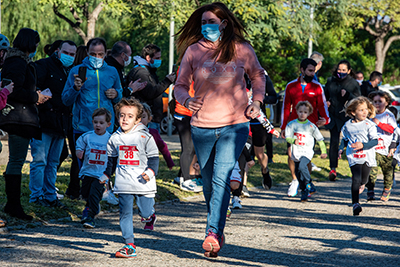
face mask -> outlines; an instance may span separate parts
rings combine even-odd
[[[356,80],[360,85],[363,81],[364,80]]]
[[[93,68],[98,69],[102,67],[103,63],[103,58],[99,58],[95,57],[89,55],[89,61],[91,65]]]
[[[31,58],[33,58],[36,54],[36,50],[34,53],[30,53],[28,57]]]
[[[67,68],[71,66],[72,65],[74,61],[74,57],[64,54],[60,52],[58,53],[61,53],[60,58],[59,58],[64,67],[68,67]]]
[[[129,56],[127,61],[124,60],[124,66],[127,67],[131,62],[132,58],[133,57]]]
[[[160,59],[154,59],[154,62],[149,64],[151,66],[149,67],[156,68],[157,68],[161,66],[162,60]]]
[[[349,74],[345,73],[339,73],[338,71],[337,75],[339,79],[343,79]]]
[[[378,87],[382,85],[382,82],[379,82],[377,85]]]
[[[201,32],[206,39],[213,42],[217,41],[221,34],[221,33],[219,30],[219,24],[205,24],[201,26],[202,28]]]
[[[303,75],[303,78],[306,83],[309,83],[313,80],[314,76]]]

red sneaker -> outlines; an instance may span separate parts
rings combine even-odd
[[[218,253],[221,247],[220,248],[219,236],[210,230],[209,230],[208,234],[202,245],[203,249],[207,252]]]

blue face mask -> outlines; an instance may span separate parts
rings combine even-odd
[[[337,75],[339,79],[343,79],[349,74],[345,73],[339,73],[338,71]]]
[[[28,57],[31,58],[33,58],[36,54],[36,50],[34,53],[30,53]]]
[[[160,59],[154,59],[154,62],[149,64],[151,66],[149,67],[155,68],[159,68],[161,66],[162,60]]]
[[[63,66],[68,68],[69,67],[73,64],[74,60],[74,57],[64,54],[60,52],[58,53],[61,53],[59,60],[60,60],[63,65]]]
[[[377,85],[378,87],[382,85],[382,82],[379,82]]]
[[[95,57],[89,55],[89,61],[91,65],[94,69],[98,69],[102,67],[103,65],[103,60],[104,60],[103,58],[99,58]]]
[[[219,30],[219,24],[205,24],[200,27],[202,28],[201,32],[206,39],[212,42],[213,42],[217,41],[221,34],[221,33]]]

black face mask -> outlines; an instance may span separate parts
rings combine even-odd
[[[303,75],[303,78],[306,83],[309,83],[313,80],[314,76]]]

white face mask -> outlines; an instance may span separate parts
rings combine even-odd
[[[124,61],[124,65],[126,68],[129,64],[130,65],[132,58],[133,57],[129,56],[127,61],[123,60]],[[126,55],[125,52],[124,54]]]

